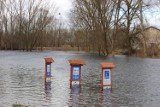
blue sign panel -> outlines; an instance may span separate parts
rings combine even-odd
[[[47,63],[46,66],[46,77],[51,77],[51,63]]]
[[[105,79],[109,79],[110,76],[109,71],[105,70],[107,71],[104,71],[104,77]]]
[[[80,73],[81,75],[80,71],[81,73],[80,66],[72,66],[72,80],[75,81],[73,80],[77,81],[80,80]]]

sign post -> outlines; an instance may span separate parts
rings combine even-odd
[[[55,61],[51,58],[44,58],[45,60],[45,66],[44,79],[46,85],[46,82],[51,82],[51,63]]]
[[[103,91],[103,87],[106,86],[112,87],[112,69],[116,67],[115,66],[113,63],[108,62],[104,62],[100,64],[102,69],[102,84],[101,82],[102,89]]]
[[[72,59],[70,60],[68,60],[70,64],[70,88],[72,88],[72,82],[75,81],[73,82],[78,82],[80,86],[81,82],[81,66],[85,64],[86,63],[82,60],[78,60]]]

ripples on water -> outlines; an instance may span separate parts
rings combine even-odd
[[[122,56],[118,55],[111,58],[107,58],[93,54],[86,53],[62,52],[56,51],[34,52],[6,51],[0,51],[0,106],[8,107],[15,103],[39,107],[43,106],[54,107],[65,107],[69,106],[76,107],[82,106],[83,107],[89,106],[96,107],[159,107],[160,95],[160,77],[159,79],[160,71],[160,59],[146,59],[130,57]],[[80,89],[78,86],[73,86],[73,88],[69,90],[69,66],[68,59],[76,59],[83,59],[87,62],[82,68],[82,85]],[[101,93],[101,69],[99,63],[105,61],[113,62],[116,64],[116,68],[113,71],[113,86],[112,91],[106,89]],[[52,57],[55,61],[52,65],[52,83],[44,87],[44,77],[43,79],[44,71],[44,57]]]

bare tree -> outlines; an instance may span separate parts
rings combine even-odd
[[[137,14],[139,11],[139,0],[125,0],[121,2],[121,12],[123,12],[123,17],[122,15],[123,20],[121,21],[122,27],[123,25],[125,29],[126,28],[124,31],[126,35],[127,39],[126,40],[126,48],[128,49],[128,53],[129,55],[132,54],[133,50],[132,45],[133,40],[134,42],[134,35],[135,37],[134,32],[136,26],[134,25],[137,24],[135,21],[138,17],[137,18]]]
[[[2,47],[2,33],[3,35],[2,29],[3,25],[2,27],[2,5],[3,3],[2,2],[4,1],[0,1],[0,10],[1,8],[0,15],[0,50]]]
[[[5,49],[20,49],[24,50],[29,51],[33,50],[34,46],[41,46],[45,44],[43,40],[48,33],[48,28],[49,24],[53,22],[54,17],[55,16],[50,14],[50,7],[45,4],[45,1],[39,0],[4,0],[6,1],[1,0],[0,2],[1,6],[0,15],[0,35],[0,48],[2,48],[2,44]]]
[[[100,51],[98,52],[104,55],[108,55],[112,53],[113,47],[113,38],[110,32],[113,26],[113,18],[114,10],[116,6],[114,1],[112,0],[79,0],[74,2],[74,9],[72,12],[72,21],[74,25],[75,28],[79,30],[85,31],[85,33],[88,37],[86,38],[89,39],[91,44],[93,44],[92,47],[92,48],[96,46],[97,49],[95,49]],[[84,29],[88,29],[89,30],[84,30]]]
[[[144,6],[140,1],[141,0],[78,0],[74,2],[74,7],[72,11],[71,18],[72,24],[74,25],[74,29],[76,29],[79,31],[81,30],[85,36],[83,37],[85,38],[79,38],[85,40],[86,38],[90,40],[88,41],[84,41],[89,43],[86,44],[92,44],[92,51],[96,46],[96,50],[101,54],[106,55],[112,54],[113,51],[118,47],[117,43],[119,43],[118,36],[121,36],[117,33],[123,31],[124,39],[124,40],[120,42],[123,43],[124,48],[128,50],[128,54],[132,54],[134,50],[133,49],[133,45],[132,47],[135,37],[136,39],[136,28],[139,23],[137,22],[141,22],[141,25],[143,25],[143,18],[142,14]],[[125,41],[127,42],[122,42]]]

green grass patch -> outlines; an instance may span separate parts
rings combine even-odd
[[[12,107],[28,107],[28,106],[20,104],[12,104]]]

